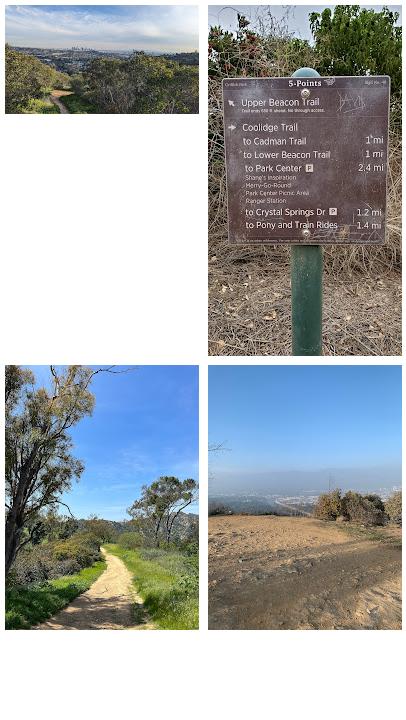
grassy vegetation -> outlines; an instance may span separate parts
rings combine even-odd
[[[40,584],[22,587],[18,586],[6,589],[6,629],[28,629],[50,617],[67,605],[76,597],[88,589],[106,568],[106,562],[98,561],[91,566],[83,569],[75,575],[66,576]]]
[[[198,629],[198,560],[196,556],[190,557],[176,550],[147,549],[127,550],[118,545],[110,544],[105,546],[107,550],[123,560],[126,566],[133,575],[134,585],[144,601],[145,607],[156,626],[161,629]]]
[[[94,114],[98,111],[85,99],[75,94],[71,94],[60,97],[61,101],[66,107],[70,113],[75,114]]]
[[[24,114],[59,114],[59,108],[53,103],[47,99],[37,99],[31,98],[24,109],[20,111]]]
[[[371,541],[377,541],[391,544],[400,548],[402,547],[402,539],[401,528],[391,525],[380,527],[378,526],[372,527],[346,522],[338,525],[334,524],[335,529],[337,527],[352,536],[358,539],[363,539]]]

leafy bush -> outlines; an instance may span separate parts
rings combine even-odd
[[[337,489],[327,493],[320,494],[314,509],[314,514],[318,519],[327,520],[335,520],[342,514],[341,497],[341,491]]]
[[[142,52],[136,52],[127,59],[98,58],[88,64],[84,73],[81,88],[77,78],[73,81],[76,92],[81,92],[82,96],[96,106],[99,112],[111,114],[120,113],[198,113],[198,67],[183,65],[161,57],[149,56]]]
[[[26,103],[25,107],[21,110],[22,114],[59,114],[59,109],[50,101],[36,98],[32,98]]]
[[[321,75],[389,75],[391,79],[391,95],[398,95],[401,90],[401,52],[402,28],[396,25],[399,13],[390,11],[386,6],[379,13],[374,9],[359,8],[361,6],[338,5],[332,10],[327,8],[320,13],[312,12],[309,17],[311,30],[315,41],[316,68]]]
[[[53,546],[53,554],[56,559],[60,561],[73,561],[77,562],[80,568],[86,567],[101,559],[100,552],[100,543],[99,539],[90,533],[77,533],[67,540],[57,542]]]
[[[76,533],[67,539],[46,542],[36,545],[28,545],[18,553],[12,569],[7,578],[8,586],[36,584],[67,575],[75,574],[83,568],[91,566],[95,562],[100,560],[99,541],[89,533]]]
[[[209,506],[208,511],[209,516],[226,515],[232,515],[233,511],[229,507],[222,504],[210,504],[209,502]]]
[[[177,548],[183,553],[187,556],[192,557],[198,557],[199,548],[199,544],[198,539],[193,540],[186,540],[183,542],[178,543]]]
[[[124,532],[119,535],[117,539],[117,543],[124,548],[130,550],[135,550],[143,545],[143,539],[140,533],[134,532]]]
[[[397,491],[389,498],[385,504],[385,510],[391,522],[400,525],[402,524],[402,491]]]
[[[41,98],[50,91],[48,90],[56,85],[66,84],[67,76],[58,72],[53,68],[41,62],[36,58],[14,50],[6,44],[5,57],[5,107],[6,113],[18,113],[25,109],[31,99]]]
[[[155,624],[161,629],[194,629],[198,627],[198,555],[188,556],[176,551],[159,548],[144,548],[136,550],[123,550],[119,545],[111,545],[108,549],[123,560],[128,569],[133,573],[133,579],[135,586],[143,599],[145,607]]]
[[[68,109],[69,113],[74,114],[96,114],[97,110],[90,102],[83,97],[75,94],[71,94],[65,95],[61,98],[64,106]]]
[[[50,579],[54,579],[63,575],[73,574],[79,571],[81,566],[75,558],[71,558],[57,559],[53,552],[53,548],[51,544],[37,545],[23,550],[18,554],[12,569],[7,578],[8,585],[26,585],[43,582]]]
[[[342,514],[351,521],[368,525],[383,525],[385,521],[384,505],[381,499],[375,495],[367,495],[363,496],[357,492],[348,491],[342,499]]]
[[[23,587],[7,586],[5,602],[6,608],[6,629],[27,629],[49,618],[68,604],[77,596],[87,590],[106,568],[106,562],[100,561],[88,568],[81,570],[77,574],[63,577],[40,584],[36,583]]]
[[[85,532],[90,533],[93,537],[97,539],[98,543],[101,544],[115,541],[117,533],[112,522],[98,518],[97,516],[92,516],[84,522],[84,526]]]
[[[341,491],[337,489],[329,493],[325,493],[320,495],[314,509],[314,515],[318,518],[324,520],[346,520],[367,525],[383,525],[386,519],[385,510],[385,506],[381,498],[377,495],[373,494],[361,495],[360,493],[349,491],[342,497]]]

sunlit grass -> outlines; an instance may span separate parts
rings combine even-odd
[[[133,581],[136,589],[144,601],[144,605],[155,625],[161,629],[198,629],[198,558],[187,556],[175,550],[152,549],[126,550],[118,545],[105,545],[107,550],[123,560],[126,566],[133,575]]]
[[[23,114],[59,114],[59,108],[53,103],[47,99],[37,99],[31,98],[28,102],[26,106],[22,111]]]
[[[6,629],[27,629],[49,618],[68,604],[76,597],[88,589],[105,570],[107,564],[103,561],[99,561],[90,567],[85,568],[75,575],[66,576],[40,584],[35,584],[28,586],[18,586],[6,589]]]
[[[98,111],[85,99],[75,94],[70,94],[60,98],[61,102],[63,103],[70,113],[75,114],[94,114]]]

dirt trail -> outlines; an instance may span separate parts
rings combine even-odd
[[[209,628],[214,629],[399,629],[401,625],[401,568],[400,529],[385,530],[386,541],[374,541],[351,535],[339,526],[308,518],[241,516],[215,517],[209,519]]]
[[[76,598],[71,604],[54,616],[34,629],[39,630],[124,629],[154,629],[148,618],[141,599],[134,590],[131,574],[120,559],[102,549],[108,567],[104,572],[86,592]]]
[[[54,90],[51,94],[50,97],[51,102],[56,105],[59,109],[61,114],[70,114],[68,109],[66,107],[61,101],[60,98],[64,96],[72,94],[71,92],[67,91]]]

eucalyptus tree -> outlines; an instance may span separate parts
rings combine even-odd
[[[148,486],[143,486],[140,498],[133,503],[128,512],[134,520],[144,520],[147,524],[152,524],[155,544],[159,547],[162,534],[169,545],[174,524],[179,514],[195,501],[197,497],[198,485],[194,479],[189,478],[182,481],[172,476],[163,476]]]
[[[50,381],[49,388],[35,386],[33,373],[18,366],[7,366],[5,375],[6,405],[5,461],[6,499],[5,564],[8,572],[21,548],[33,540],[43,524],[43,511],[65,504],[61,501],[62,494],[70,488],[73,480],[80,478],[84,468],[83,463],[72,455],[73,444],[69,432],[83,417],[92,415],[95,399],[90,389],[91,380],[100,372],[117,372],[112,367],[96,369],[78,365],[59,368],[50,365]]]

